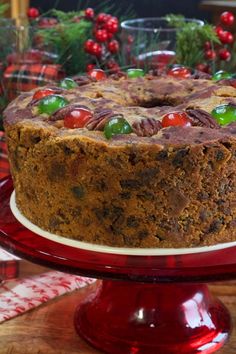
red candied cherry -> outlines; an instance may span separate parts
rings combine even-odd
[[[89,39],[85,42],[84,47],[85,51],[90,54],[92,53],[90,52],[92,52],[95,41],[91,39]]]
[[[232,12],[226,11],[222,13],[220,17],[221,23],[224,25],[229,26],[233,25],[234,21],[234,14]]]
[[[83,128],[88,121],[89,121],[92,116],[92,112],[90,110],[83,107],[77,107],[79,108],[75,108],[67,114],[64,118],[64,126],[67,128],[72,129],[79,128]]]
[[[86,66],[86,72],[89,72],[93,70],[96,66],[96,65],[92,63],[88,63]]]
[[[90,77],[98,81],[101,81],[106,79],[107,77],[106,73],[103,70],[99,69],[94,69],[90,71],[89,70],[88,74]]]
[[[223,48],[219,50],[219,57],[221,60],[228,61],[231,59],[231,55],[230,51],[225,48]]]
[[[113,54],[117,53],[118,52],[120,47],[119,46],[119,42],[117,40],[113,40],[109,42],[107,46],[108,50]]]
[[[205,54],[205,58],[208,60],[214,60],[216,57],[216,52],[214,50],[210,49],[206,51]]]
[[[167,75],[170,76],[175,77],[173,78],[183,79],[191,77],[191,72],[188,68],[181,66],[177,66],[172,68],[167,71]]]
[[[163,128],[165,128],[171,126],[179,126],[186,127],[191,126],[191,121],[185,112],[173,112],[165,115],[162,119],[162,124]]]
[[[86,8],[84,14],[85,12],[85,17],[88,19],[93,19],[94,17],[94,10],[91,8]]]
[[[55,94],[55,91],[49,88],[48,89],[44,89],[38,90],[34,93],[33,98],[33,100],[39,100],[47,96]]]
[[[106,29],[99,29],[95,31],[95,37],[98,42],[106,42],[108,39],[108,33]]]
[[[106,22],[104,26],[107,30],[109,32],[113,34],[117,32],[118,32],[119,27],[119,23],[117,18],[115,17],[110,18],[107,22]]]
[[[34,19],[38,17],[39,17],[40,14],[38,9],[33,7],[32,7],[30,8],[29,8],[27,12],[27,16],[32,19]]]
[[[234,40],[233,34],[231,32],[227,31],[223,31],[219,36],[219,38],[221,42],[221,43],[226,44],[231,44]]]

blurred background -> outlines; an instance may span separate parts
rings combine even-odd
[[[112,1],[107,1],[108,5],[110,2],[120,9],[121,12],[126,10],[127,8],[132,7],[138,17],[158,17],[163,16],[169,13],[183,14],[185,17],[206,19],[210,19],[210,13],[199,9],[200,0],[114,0]],[[77,9],[79,7],[84,8],[86,1],[71,0],[69,1],[62,0],[57,1],[53,0],[32,0],[30,5],[40,8],[42,13],[48,10],[53,7],[57,7],[57,8],[65,11],[69,11]],[[97,7],[95,6],[102,3],[102,1],[91,0],[86,2],[90,5],[88,6]]]

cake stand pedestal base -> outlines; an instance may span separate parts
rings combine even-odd
[[[99,281],[95,289],[78,308],[75,314],[75,326],[78,333],[91,344],[106,353],[119,354],[140,354],[197,353],[208,354],[217,351],[225,342],[229,336],[231,325],[230,315],[224,305],[210,294],[207,286],[203,284],[179,284],[173,283],[169,284],[151,284],[103,280]]]

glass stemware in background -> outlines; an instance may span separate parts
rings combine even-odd
[[[168,65],[174,63],[175,59],[176,36],[178,29],[171,27],[165,18],[139,18],[141,19],[136,19],[124,21],[121,24],[122,31],[121,35],[122,49],[122,58],[124,66],[130,67],[134,66],[142,68],[146,70],[156,69],[160,70],[164,68]],[[195,22],[200,26],[204,24],[202,21],[193,19],[186,19],[187,22]]]

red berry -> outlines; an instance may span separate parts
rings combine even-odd
[[[117,18],[112,17],[112,18],[107,21],[104,26],[107,30],[109,32],[114,34],[114,33],[118,32],[119,26],[119,24]]]
[[[234,22],[234,14],[228,11],[226,11],[222,13],[220,17],[221,23],[227,26],[231,26]]]
[[[214,60],[216,57],[216,52],[214,50],[210,49],[206,51],[205,54],[205,58],[208,60]]]
[[[94,64],[90,63],[86,65],[86,72],[88,72],[94,69],[96,65]]]
[[[85,108],[81,107],[79,108],[75,108],[64,117],[64,126],[67,128],[73,129],[76,128],[83,128],[92,116],[92,115],[91,111]]]
[[[112,39],[114,37],[114,33],[108,32],[107,31],[108,40]]]
[[[216,26],[215,29],[216,35],[217,33],[217,35],[219,39],[221,35],[224,31],[224,29],[220,26]]]
[[[94,44],[95,44],[95,41],[91,39],[89,39],[85,42],[84,47],[85,51],[90,54],[92,53]]]
[[[119,42],[117,40],[113,40],[109,42],[107,46],[109,51],[113,54],[117,53],[119,50]]]
[[[108,33],[106,29],[99,29],[95,31],[95,37],[97,41],[102,42],[106,42],[108,39]]]
[[[100,56],[101,58],[102,51],[102,47],[99,43],[95,42],[94,43],[91,49],[90,54],[91,54],[99,58]]]
[[[172,112],[174,113],[169,113],[165,115],[162,119],[162,124],[163,128],[165,128],[171,126],[180,126],[184,127],[191,126],[191,120],[190,120],[185,112]]]
[[[30,18],[34,19],[38,17],[39,17],[40,14],[38,9],[33,7],[31,8],[29,8],[27,12],[27,16]]]
[[[111,60],[107,62],[107,68],[109,69],[110,73],[115,73],[120,72],[121,68],[120,70],[120,67],[116,61],[112,60]]]
[[[204,49],[207,50],[211,49],[212,46],[210,41],[206,41],[204,45]]]
[[[210,69],[208,65],[205,63],[200,63],[196,65],[196,70],[206,73],[209,73]]]
[[[219,50],[219,57],[221,60],[228,61],[231,59],[231,53],[225,48],[223,48]]]
[[[93,19],[94,17],[94,10],[91,8],[87,8],[85,11],[85,17],[88,19]]]
[[[134,36],[130,35],[128,35],[127,40],[128,44],[132,44],[134,41]]]
[[[234,40],[233,34],[231,32],[227,31],[223,31],[219,36],[220,41],[224,44],[231,44]]]
[[[191,72],[188,68],[181,66],[176,66],[167,71],[167,75],[175,78],[182,79],[189,78],[191,76]]]
[[[34,93],[33,98],[33,100],[39,100],[47,96],[55,94],[55,91],[51,89],[47,88],[49,89],[44,89],[38,90]]]
[[[100,13],[100,15],[99,13],[96,19],[96,22],[101,24],[107,21],[107,16],[110,16],[104,13]]]
[[[98,81],[105,80],[107,77],[106,73],[103,70],[99,69],[94,69],[90,71],[89,70],[88,74],[90,77]]]
[[[38,23],[38,27],[43,28],[49,28],[53,27],[58,24],[58,20],[55,18],[41,18]]]

